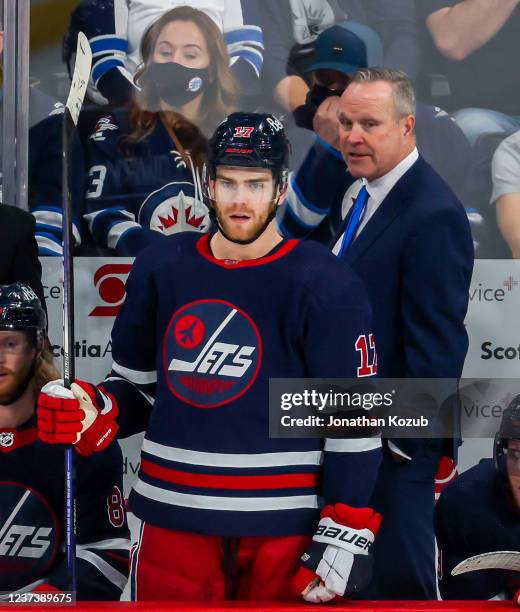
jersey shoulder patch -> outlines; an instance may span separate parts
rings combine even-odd
[[[117,124],[113,115],[107,115],[102,117],[98,120],[94,129],[89,138],[92,142],[103,142],[114,133],[120,130],[118,123]]]

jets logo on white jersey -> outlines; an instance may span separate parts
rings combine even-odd
[[[37,492],[22,485],[11,482],[0,482],[0,568],[0,590],[14,590],[27,584],[44,575],[48,570],[56,553],[58,526],[56,517],[46,500]]]
[[[173,394],[187,402],[200,407],[216,407],[230,402],[243,394],[253,383],[259,370],[261,359],[261,340],[257,327],[248,315],[230,303],[218,300],[203,300],[186,305],[172,316],[164,341],[165,368],[169,387]]]

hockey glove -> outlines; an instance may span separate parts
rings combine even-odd
[[[373,559],[369,551],[382,521],[382,516],[370,508],[354,508],[342,503],[326,506],[322,511],[320,521],[309,550],[301,556],[302,566],[296,576],[296,585],[305,600],[314,603],[330,601],[337,595],[346,596],[359,592],[369,584],[372,574]]]
[[[37,423],[40,440],[53,444],[74,444],[77,451],[81,454],[87,456],[95,452],[104,450],[113,440],[117,434],[118,426],[114,419],[118,414],[117,404],[113,396],[88,383],[77,380],[72,384],[70,390],[65,388],[62,380],[56,380],[48,383],[43,387],[37,401]]]

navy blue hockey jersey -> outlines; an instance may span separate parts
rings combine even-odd
[[[18,429],[0,429],[0,591],[29,590],[42,583],[50,584],[61,590],[69,590],[64,553],[64,447],[48,445],[38,440],[35,423],[32,419]],[[77,577],[77,598],[83,600],[118,600],[128,578],[129,540],[122,490],[122,454],[117,444],[91,458],[76,457]]]
[[[209,248],[210,237],[184,233],[144,251],[136,260],[127,283],[127,298],[112,330],[114,368],[102,386],[117,399],[122,437],[146,429],[140,471],[129,500],[131,509],[140,518],[158,527],[219,535],[287,535],[312,533],[318,521],[320,504],[341,501],[356,506],[368,505],[380,459],[380,439],[269,439],[268,404],[269,378],[356,377],[362,360],[355,346],[362,335],[371,346],[371,309],[363,286],[354,274],[319,244],[285,241],[264,258],[240,262],[214,259]]]
[[[496,469],[492,460],[486,459],[462,474],[457,480],[443,491],[435,508],[435,530],[439,549],[440,559],[439,569],[440,573],[439,585],[440,593],[444,599],[490,599],[503,592],[510,598],[520,587],[520,574],[501,570],[484,570],[451,576],[451,571],[457,564],[471,556],[494,551],[520,551],[520,512],[514,503],[503,477]]]
[[[198,172],[189,159],[190,168],[178,152],[162,122],[157,118],[154,130],[148,137],[134,146],[128,155],[123,155],[120,148],[121,138],[130,132],[127,112],[120,112],[100,118],[88,141],[87,150],[88,175],[84,217],[95,244],[100,247],[115,249],[119,255],[135,256],[140,250],[164,236],[183,231],[207,232],[210,225],[208,210],[202,201]]]

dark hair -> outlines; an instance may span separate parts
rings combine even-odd
[[[225,117],[236,108],[239,96],[239,90],[229,67],[229,57],[222,34],[211,18],[201,11],[183,5],[168,11],[152,24],[143,37],[141,44],[142,65],[133,79],[138,84],[152,62],[156,42],[161,32],[168,23],[175,21],[185,21],[194,23],[201,31],[207,44],[210,61],[209,68],[212,80],[202,95],[200,116],[196,126],[179,113],[171,111],[163,112],[162,117],[174,131],[182,145],[189,150],[197,166],[201,165],[205,158],[206,138]],[[123,138],[120,144],[122,151],[127,154],[131,146],[141,141],[151,134],[159,118],[159,98],[154,87],[144,82],[130,111],[130,124],[132,131],[129,135]]]

